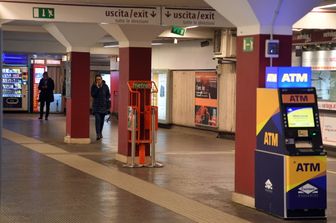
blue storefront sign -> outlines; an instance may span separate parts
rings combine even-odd
[[[28,59],[27,55],[21,54],[13,54],[3,53],[3,63],[7,65],[27,65],[28,61]]]
[[[266,82],[265,87],[268,88],[302,88],[311,87],[312,85],[312,74],[311,67],[266,67]]]

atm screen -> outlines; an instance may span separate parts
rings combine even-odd
[[[313,108],[311,107],[287,107],[287,111],[288,127],[311,127],[315,127],[314,118]]]

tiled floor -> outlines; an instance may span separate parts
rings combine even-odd
[[[72,145],[64,144],[65,122],[64,116],[58,115],[52,115],[49,121],[38,121],[36,115],[24,114],[4,114],[4,139],[2,148],[1,177],[1,222],[245,222],[284,222],[282,220],[231,202],[231,192],[233,191],[234,145],[233,141],[216,138],[216,133],[186,128],[176,127],[169,130],[161,128],[158,133],[157,155],[159,160],[166,164],[164,168],[149,169],[145,168],[127,169],[114,160],[117,147],[117,126],[115,122],[105,125],[103,142],[94,141],[88,145]],[[336,222],[336,159],[331,158],[328,163],[328,222]],[[95,140],[93,119],[91,121],[91,139]],[[327,222],[322,220],[313,222]]]

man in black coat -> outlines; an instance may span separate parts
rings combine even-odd
[[[46,103],[46,109],[45,120],[49,120],[48,119],[50,108],[50,103],[54,101],[54,93],[53,95],[54,87],[54,81],[49,77],[47,72],[44,72],[43,74],[43,78],[40,80],[38,88],[40,91],[39,97],[40,107],[40,115],[39,119],[43,119],[43,114],[44,106]]]

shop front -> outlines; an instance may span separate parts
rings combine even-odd
[[[44,72],[47,71],[49,76],[53,79],[55,85],[54,94],[54,101],[50,105],[50,112],[57,113],[62,113],[64,108],[62,97],[63,88],[65,75],[64,70],[61,59],[50,58],[44,57],[37,58],[31,59],[31,80],[30,85],[32,90],[30,94],[31,95],[30,100],[30,112],[39,112],[39,104],[38,100],[39,94],[38,86]]]
[[[316,88],[316,92],[318,100],[318,107],[320,111],[320,116],[322,136],[323,142],[325,145],[336,146],[336,50],[322,50],[318,51],[306,51],[302,53],[302,66],[310,66],[312,69],[312,85]]]

